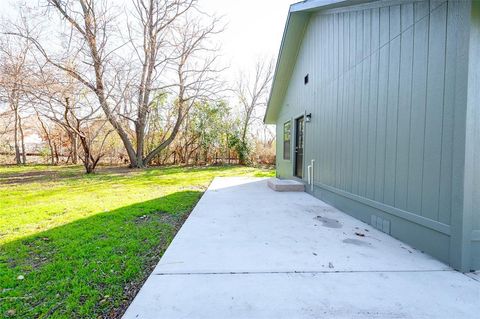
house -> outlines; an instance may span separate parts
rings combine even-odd
[[[357,218],[447,263],[463,272],[480,269],[480,1],[424,1],[312,0],[293,4],[290,8],[265,118],[266,124],[277,124],[277,173],[279,178],[302,180],[311,194]]]

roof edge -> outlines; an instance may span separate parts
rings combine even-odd
[[[270,92],[264,117],[263,122],[266,124],[275,124],[273,123],[269,123],[268,115],[269,113],[269,109],[271,109],[271,102],[274,89],[275,82],[277,77],[279,67],[283,49],[284,49],[285,44],[285,40],[289,25],[291,16],[292,8],[295,4],[291,4],[289,8],[288,15],[287,13],[287,18],[282,36],[282,38],[279,51],[277,57],[275,69]]]
[[[284,61],[285,51],[288,47],[290,43],[289,39],[294,38],[299,42],[296,46],[295,51],[295,59],[298,53],[299,43],[301,42],[302,34],[297,34],[299,29],[301,29],[303,34],[309,18],[310,14],[306,13],[302,13],[302,11],[291,11],[294,5],[293,3],[290,7],[285,26],[279,51],[277,58],[275,70],[270,93],[264,119],[264,124],[274,124],[273,119],[269,116],[272,110],[272,100],[277,93],[276,90],[279,80],[279,74],[283,74],[285,70],[283,66],[288,61]],[[295,24],[296,28],[292,34],[292,24]],[[289,52],[291,56],[294,52]]]

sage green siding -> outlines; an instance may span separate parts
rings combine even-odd
[[[480,269],[480,1],[474,1],[472,10],[469,52],[468,83],[466,122],[465,178],[464,195],[464,212],[463,219],[467,221],[463,227],[464,253],[465,262],[471,260],[472,268],[476,269]],[[467,222],[471,220],[471,224]]]
[[[313,13],[305,30],[303,40],[277,120],[277,172],[281,178],[293,178],[293,142],[291,161],[283,161],[283,123],[305,114],[312,113],[311,122],[306,124],[305,169],[314,160],[314,194],[368,223],[372,214],[391,220],[391,234],[455,266],[453,250],[466,243],[461,240],[454,243],[451,238],[453,222],[456,229],[464,226],[465,220],[451,219],[456,214],[461,214],[465,198],[462,191],[465,186],[472,192],[471,213],[473,226],[468,235],[478,253],[471,258],[473,267],[480,268],[480,219],[478,211],[480,204],[480,124],[478,88],[471,91],[470,106],[467,112],[467,91],[474,77],[478,81],[478,75],[469,74],[469,42],[474,33],[470,33],[470,16],[473,11],[469,1],[391,1],[383,5],[376,3],[354,7],[326,10]],[[469,170],[476,179],[464,186],[465,141],[476,140],[476,147],[467,148],[467,155],[472,157]],[[308,73],[310,81],[306,86],[303,79]],[[472,123],[465,125],[465,116],[471,118]]]

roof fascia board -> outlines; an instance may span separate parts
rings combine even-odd
[[[292,60],[295,63],[303,36],[311,14],[302,12],[295,13],[289,12],[287,19],[277,60],[271,89],[266,112],[264,118],[264,122],[267,124],[274,124],[274,120],[271,118],[277,115],[272,109],[276,103],[275,100],[278,100],[279,93],[281,96],[280,100],[283,100],[286,88],[283,90],[277,87],[284,82],[289,82],[294,66],[293,64],[287,62]],[[294,47],[295,53],[293,57],[291,52],[288,57],[284,56],[286,52],[292,48],[290,47],[292,39],[296,42]],[[283,76],[285,72],[287,72],[287,77]],[[295,32],[291,32],[294,27]],[[278,105],[274,107],[278,109]]]
[[[306,12],[321,11],[331,9],[353,7],[365,5],[371,5],[372,7],[391,6],[391,5],[407,3],[418,2],[425,1],[423,0],[313,0],[309,1],[305,1],[296,3],[291,5],[290,12]]]
[[[311,1],[305,1],[297,3],[291,5],[290,12],[297,12],[314,10],[322,8],[331,7],[341,4],[344,2],[348,2],[348,0],[313,0]]]

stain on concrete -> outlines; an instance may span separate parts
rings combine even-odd
[[[357,245],[358,246],[369,247],[372,245],[369,243],[361,240],[350,238],[346,238],[348,239],[344,239],[343,242],[349,244]]]
[[[322,222],[322,226],[330,228],[341,228],[344,226],[337,220],[325,217],[319,216],[318,216],[315,218]]]
[[[299,206],[305,211],[309,213],[319,214],[324,213],[335,213],[339,211],[333,207],[328,206],[324,206],[298,205]]]

